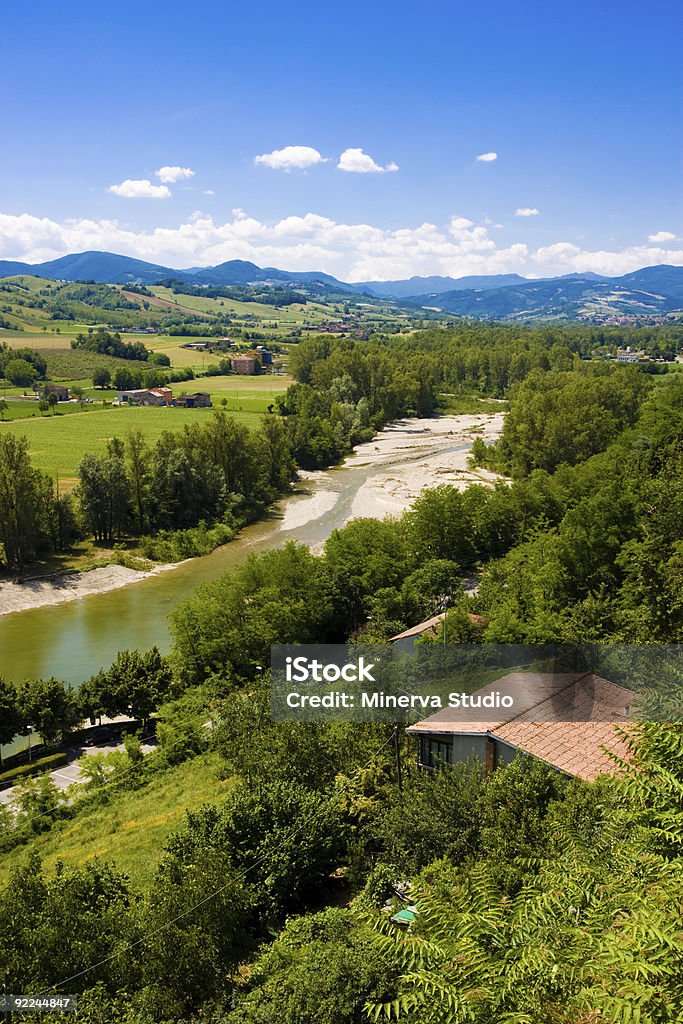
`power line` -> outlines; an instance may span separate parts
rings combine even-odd
[[[189,916],[228,889],[235,881],[234,877],[219,887],[193,905],[152,930],[146,932],[139,938],[80,971],[56,983],[39,993],[38,999],[82,977],[91,971],[103,966],[122,954],[133,950],[149,939],[165,931],[181,920]],[[298,825],[273,849],[264,854],[247,867],[238,870],[237,875],[243,878],[260,865],[268,860],[301,832],[323,811],[339,800],[340,791],[336,790],[327,801],[322,802],[311,817]],[[365,770],[382,751],[386,747],[394,742],[393,732],[372,755],[365,765],[354,773],[356,775]],[[348,779],[347,785],[351,784],[352,779]]]

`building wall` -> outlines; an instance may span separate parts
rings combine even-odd
[[[451,764],[468,763],[476,760],[489,769],[500,767],[511,763],[519,752],[515,747],[486,735],[468,734],[440,734],[434,733],[418,735],[418,757],[420,765],[427,767],[437,767],[441,763]]]

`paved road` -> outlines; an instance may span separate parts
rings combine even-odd
[[[83,780],[77,760],[84,754],[109,753],[114,750],[124,750],[124,743],[115,740],[101,745],[85,746],[81,745],[66,748],[65,753],[69,759],[68,763],[47,773],[58,788],[64,790],[74,783]],[[12,803],[15,787],[11,787],[0,791],[0,803],[8,806]],[[141,751],[145,754],[154,749],[155,743],[147,741],[141,745]]]

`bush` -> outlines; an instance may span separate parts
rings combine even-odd
[[[20,765],[5,772],[0,775],[0,789],[6,788],[21,780],[43,772],[48,770],[52,770],[62,766],[67,763],[68,759],[65,753],[57,753],[37,759],[30,763]]]

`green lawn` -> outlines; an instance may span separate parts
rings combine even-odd
[[[48,873],[53,872],[58,859],[70,866],[81,867],[95,857],[113,861],[137,883],[150,881],[161,857],[163,845],[170,833],[181,826],[186,811],[198,808],[203,803],[221,803],[234,784],[232,780],[220,781],[217,776],[217,762],[214,755],[204,755],[170,770],[140,790],[115,794],[107,805],[86,808],[73,819],[65,822],[27,844],[0,856],[0,886],[7,883],[11,869],[25,865],[31,852],[38,852]]]

